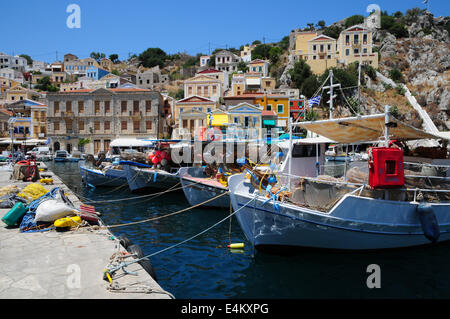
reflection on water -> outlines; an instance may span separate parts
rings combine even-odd
[[[450,277],[447,272],[450,267],[450,244],[379,252],[335,252],[316,250],[293,251],[289,254],[280,255],[256,252],[250,247],[234,217],[230,226],[226,221],[205,234],[185,244],[152,257],[151,261],[157,274],[160,285],[178,298],[394,298],[450,298]],[[109,225],[136,221],[177,211],[188,206],[182,192],[170,193],[152,200],[146,199],[112,203],[107,200],[134,196],[125,187],[113,193],[109,188],[86,189],[82,186],[77,163],[49,163],[49,168],[59,175],[70,188],[90,200],[106,201],[95,205],[98,211],[102,212],[102,219]],[[177,243],[198,233],[209,227],[229,214],[228,210],[206,209],[195,209],[178,215],[153,222],[123,227],[114,229],[115,235],[126,234],[133,243],[141,246],[145,254],[153,253]],[[366,281],[369,274],[366,271],[369,264],[378,264],[381,268],[381,289],[367,289]],[[226,247],[231,236],[231,242],[244,242],[246,246],[242,254],[230,253]],[[328,166],[336,175],[341,168]]]

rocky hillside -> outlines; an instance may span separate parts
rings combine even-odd
[[[375,37],[380,42],[379,51],[381,56],[379,69],[382,74],[389,77],[395,72],[400,71],[402,75],[399,80],[408,87],[420,105],[426,109],[436,126],[441,130],[450,130],[450,38],[447,29],[450,22],[450,17],[441,17],[435,18],[429,11],[423,11],[410,21],[406,20],[406,27],[410,37],[399,38],[385,30],[378,31]]]

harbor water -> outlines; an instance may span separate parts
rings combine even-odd
[[[155,270],[159,285],[179,299],[220,298],[281,298],[285,299],[302,298],[450,298],[450,243],[406,249],[370,252],[342,252],[315,250],[288,251],[281,254],[254,251],[241,231],[236,219],[232,218],[231,223],[227,220],[204,234],[186,243],[151,257],[151,262]],[[155,198],[149,197],[125,201],[116,200],[137,195],[130,192],[126,186],[118,189],[108,188],[87,189],[82,185],[78,167],[79,163],[58,163],[48,162],[48,166],[72,191],[92,201],[98,201],[94,205],[107,225],[113,225],[132,222],[168,214],[189,206],[182,191],[171,192]],[[178,243],[199,233],[226,217],[230,212],[225,210],[198,208],[170,217],[151,222],[110,229],[117,236],[124,234],[135,244],[140,245],[145,254],[151,254]],[[380,267],[380,288],[368,288],[367,281],[372,272],[367,270],[373,263]],[[227,247],[231,243],[245,243],[245,248],[240,253],[231,253]]]

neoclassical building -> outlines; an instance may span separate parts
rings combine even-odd
[[[165,120],[162,111],[165,101],[159,92],[136,88],[121,88],[109,89],[101,88],[99,89],[85,89],[73,91],[51,93],[47,93],[47,100],[48,110],[47,115],[48,133],[54,150],[66,150],[70,152],[77,150],[96,155],[100,151],[108,151],[111,141],[117,138],[154,138],[161,137],[164,131]],[[83,149],[79,149],[79,143],[81,139],[90,139],[89,143],[85,145]]]

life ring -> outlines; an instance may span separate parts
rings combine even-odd
[[[18,165],[30,165],[30,161],[22,160],[16,163]]]
[[[143,258],[144,254],[140,246],[136,245],[132,245],[125,249],[131,254],[135,254],[138,259],[142,259],[138,261],[138,262],[147,273],[157,282],[157,279],[156,274],[148,258]]]

